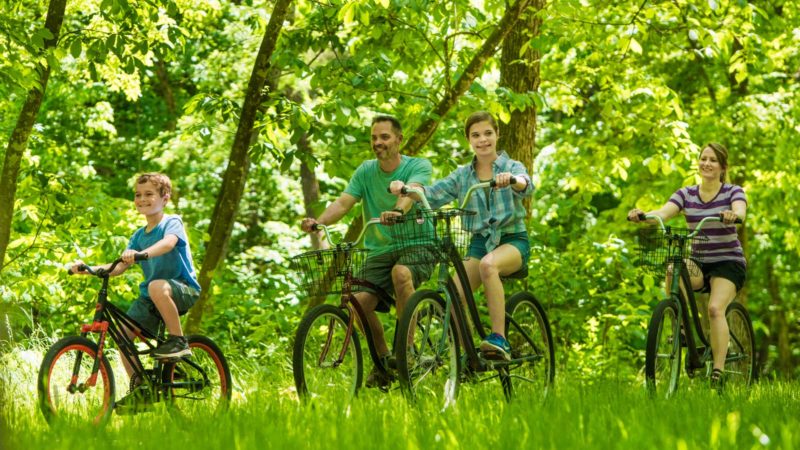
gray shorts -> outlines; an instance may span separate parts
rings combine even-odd
[[[415,288],[425,281],[429,279],[434,268],[433,257],[419,258],[420,248],[415,247],[398,252],[390,252],[374,256],[368,256],[361,271],[353,276],[363,279],[385,290],[390,296],[394,296],[395,293],[391,275],[392,268],[396,265],[405,265],[411,272]],[[380,312],[389,312],[391,305],[383,301],[379,301],[376,310]],[[353,291],[363,291],[378,294],[375,290],[365,286],[353,285]]]
[[[127,312],[127,315],[138,323],[142,328],[155,335],[162,320],[161,316],[153,302],[149,297],[141,296],[133,302]],[[194,304],[199,297],[199,291],[179,280],[167,280],[171,288],[171,295],[180,315],[185,314]]]

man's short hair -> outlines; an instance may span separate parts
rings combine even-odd
[[[379,122],[391,122],[393,130],[396,134],[401,135],[402,133],[402,127],[400,121],[396,118],[392,116],[388,115],[379,115],[372,119],[372,126]]]
[[[158,188],[160,196],[171,195],[171,182],[168,176],[160,173],[145,173],[140,175],[139,175],[136,181],[137,184],[143,184],[149,182],[151,182]]]

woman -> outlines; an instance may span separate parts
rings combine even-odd
[[[471,163],[460,167],[445,178],[430,186],[424,187],[425,194],[432,208],[436,209],[457,199],[461,203],[472,185],[494,179],[497,187],[474,193],[465,208],[477,212],[470,226],[472,236],[465,266],[470,287],[473,291],[483,284],[488,304],[492,333],[483,340],[480,347],[486,357],[510,360],[511,347],[505,337],[505,293],[500,277],[510,275],[527,268],[530,249],[525,223],[526,213],[522,200],[532,193],[531,181],[524,166],[497,149],[498,133],[497,123],[489,113],[481,111],[471,114],[465,124],[465,134],[475,154]],[[395,180],[390,186],[391,192],[399,196],[404,183]],[[518,181],[514,184],[509,184],[513,176]]]
[[[712,385],[717,388],[722,387],[722,377],[729,340],[729,330],[725,315],[726,309],[743,285],[746,277],[746,263],[742,247],[733,224],[736,219],[745,220],[747,201],[743,189],[739,186],[725,183],[728,167],[728,153],[725,147],[717,143],[710,143],[703,148],[699,158],[698,169],[702,181],[699,185],[687,186],[676,191],[665,205],[659,209],[645,214],[660,216],[665,221],[683,212],[689,227],[694,229],[703,218],[722,214],[722,222],[714,222],[704,225],[703,232],[709,237],[708,241],[694,246],[694,255],[702,262],[689,261],[689,274],[698,274],[690,277],[692,290],[710,290],[708,306],[708,316],[710,320],[710,336],[713,358]],[[642,210],[635,208],[628,213],[628,219],[638,223]]]

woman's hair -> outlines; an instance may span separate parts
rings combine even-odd
[[[164,196],[171,195],[171,182],[168,176],[158,173],[146,173],[139,175],[136,181],[137,184],[143,184],[149,182],[153,183],[157,187],[159,191],[160,196]]]
[[[495,120],[491,114],[485,111],[478,111],[471,114],[467,119],[465,123],[465,129],[464,127],[465,136],[469,138],[469,133],[471,126],[477,123],[486,121],[490,123],[496,134],[498,132],[498,128],[497,124]]]
[[[707,148],[710,148],[714,152],[718,162],[723,170],[720,176],[720,181],[724,183],[727,175],[728,161],[728,151],[724,145],[714,142],[712,142],[707,144],[702,148],[701,153]]]

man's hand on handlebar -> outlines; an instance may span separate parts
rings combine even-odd
[[[301,229],[305,232],[310,233],[316,230],[314,226],[318,224],[317,220],[313,218],[309,217],[302,220],[301,225]]]

